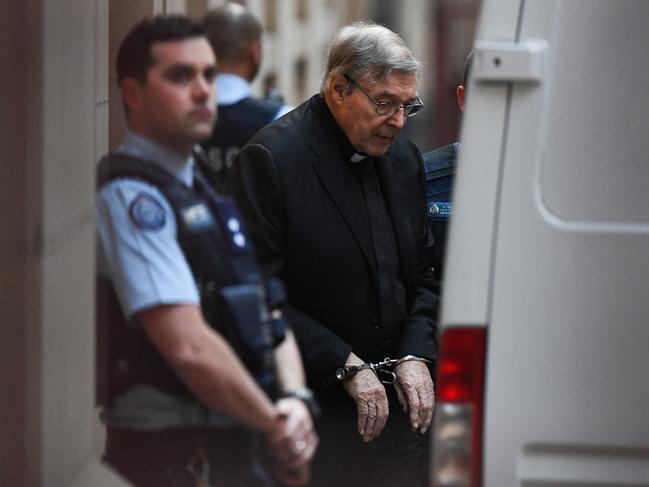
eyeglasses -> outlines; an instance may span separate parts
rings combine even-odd
[[[345,74],[344,77],[371,101],[375,106],[375,110],[378,115],[385,116],[394,116],[403,107],[405,117],[410,117],[415,115],[425,106],[418,96],[416,103],[407,104],[403,105],[392,102],[384,102],[378,101],[368,93],[352,78]]]

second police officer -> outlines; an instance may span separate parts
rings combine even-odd
[[[285,105],[279,95],[275,94],[262,99],[254,98],[251,93],[251,84],[258,74],[262,59],[262,25],[249,9],[239,3],[227,2],[208,12],[203,21],[207,36],[218,58],[217,73],[216,77],[218,118],[211,136],[201,144],[208,157],[201,160],[210,179],[218,189],[223,187],[229,170],[240,148],[261,128],[289,111],[292,107]]]

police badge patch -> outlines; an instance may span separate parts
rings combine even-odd
[[[136,226],[145,230],[158,230],[164,227],[166,220],[166,213],[163,207],[159,201],[151,195],[146,193],[138,193],[132,202],[129,208],[129,214]]]

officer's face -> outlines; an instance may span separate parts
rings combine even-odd
[[[181,153],[188,153],[195,143],[210,137],[216,114],[213,83],[216,67],[216,59],[208,42],[203,36],[179,41],[157,42],[152,45],[152,55],[154,63],[148,72],[145,85],[141,86],[135,105],[137,112],[133,114],[140,125],[136,130],[162,144]]]
[[[358,88],[354,88],[350,93],[340,92],[340,104],[337,110],[336,118],[341,127],[356,150],[372,156],[380,156],[385,153],[405,124],[406,118],[402,109],[392,116],[377,115],[375,104]],[[357,80],[357,85],[378,102],[392,102],[403,105],[413,103],[417,100],[417,78],[415,73],[407,74],[395,72],[388,78],[373,82],[368,79]]]

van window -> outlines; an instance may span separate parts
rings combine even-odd
[[[623,0],[622,4],[635,3],[634,9],[646,11],[646,15],[629,16],[617,2],[610,2],[607,15],[603,16],[600,9],[591,9],[589,0],[564,2],[553,46],[555,63],[550,68],[553,78],[546,117],[546,138],[538,178],[541,200],[549,212],[568,223],[646,225],[649,221],[649,82],[647,56],[649,49],[649,32],[646,22],[649,17],[649,3],[638,9],[637,0]]]

